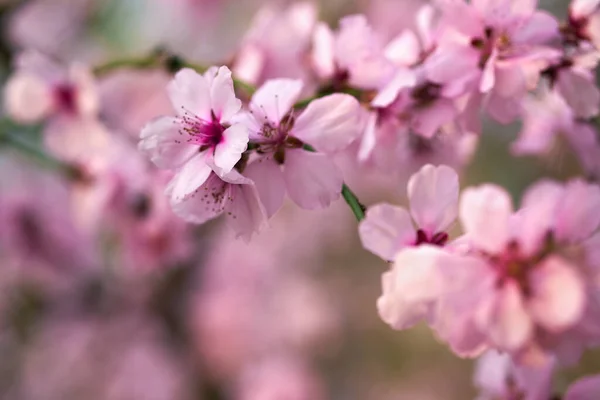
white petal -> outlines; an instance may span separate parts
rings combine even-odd
[[[410,212],[418,226],[430,234],[434,234],[446,230],[452,222],[456,219],[458,211],[459,183],[458,176],[452,168],[443,165],[436,167],[430,165],[426,165],[418,172],[411,177],[408,183],[408,195],[410,203]]]
[[[409,214],[405,209],[387,204],[378,204],[368,208],[365,218],[359,225],[359,235],[364,248],[377,255],[385,260],[391,261],[402,248],[415,242],[416,234]]]
[[[259,230],[266,220],[266,214],[254,184],[249,184],[233,185],[231,193],[232,200],[227,205],[225,212],[226,223],[234,230],[236,237],[240,237],[245,240],[249,240],[253,233]]]
[[[343,181],[341,172],[337,166],[327,155],[310,152],[298,149],[286,151],[284,167],[284,177],[288,194],[291,199],[299,206],[306,209],[314,209],[327,207],[333,201],[338,199],[341,192]]]
[[[360,106],[356,99],[349,95],[343,94],[334,94],[312,101],[296,120],[292,133],[295,137],[315,147],[316,150],[324,152],[333,152],[341,150],[358,138],[362,130]]]

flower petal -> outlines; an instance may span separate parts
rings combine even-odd
[[[232,74],[228,67],[223,66],[218,69],[216,74],[210,85],[210,91],[211,107],[219,121],[227,122],[241,109],[242,105],[241,100],[237,99],[235,95],[232,77]]]
[[[244,171],[245,176],[254,181],[257,190],[261,201],[263,203],[267,217],[273,216],[281,207],[283,203],[285,195],[285,183],[281,169],[271,157],[263,157],[249,164]]]
[[[215,147],[214,154],[214,163],[221,171],[219,175],[229,173],[240,159],[242,154],[247,148],[249,137],[248,129],[242,124],[235,124],[226,129],[223,133],[222,141]]]
[[[240,237],[247,241],[249,240],[253,233],[259,230],[266,220],[266,215],[255,186],[252,182],[247,184],[232,185],[231,194],[232,201],[228,202],[225,211],[225,221],[233,230],[236,237]],[[232,172],[237,173],[234,169]]]
[[[53,105],[52,94],[49,86],[40,78],[32,74],[16,72],[8,81],[4,90],[4,99],[7,113],[18,122],[29,123],[37,122],[46,117],[52,110]]]
[[[176,74],[174,78],[169,84],[167,88],[173,106],[178,115],[187,115],[192,114],[208,121],[211,120],[211,108],[210,89],[208,83],[204,77],[193,70],[189,68],[183,68]]]
[[[408,183],[408,193],[411,215],[419,227],[431,235],[445,230],[456,219],[458,211],[459,182],[457,173],[451,168],[443,165],[436,167],[428,164],[423,167],[416,174],[412,175]]]
[[[338,199],[340,195],[343,182],[342,174],[338,167],[327,155],[310,152],[298,149],[286,151],[284,170],[284,178],[289,197],[299,206],[306,209],[314,209],[327,207],[333,201]]]
[[[150,122],[142,129],[141,136],[141,140],[139,144],[139,149],[149,154],[151,159],[159,168],[170,169],[178,168],[198,152],[198,146],[188,144],[181,134],[181,126],[177,118],[169,117],[162,117]]]
[[[303,87],[303,82],[299,80],[281,78],[269,80],[260,87],[252,97],[250,105],[250,110],[259,123],[264,123],[269,122],[275,126],[277,126],[283,117],[292,109],[293,105],[297,100]]]
[[[292,133],[295,137],[315,147],[316,150],[323,152],[333,152],[342,150],[361,135],[362,122],[360,105],[352,96],[344,94],[333,94],[312,101],[296,120]]]
[[[527,306],[535,321],[551,332],[561,332],[577,323],[582,316],[585,304],[585,290],[583,280],[576,271],[575,267],[559,257],[555,256],[547,259],[533,270],[529,279],[532,295],[527,302]]]
[[[569,243],[577,243],[591,236],[600,224],[600,214],[598,211],[600,208],[600,187],[594,184],[590,184],[580,179],[575,179],[567,183],[564,195],[560,202],[556,211],[555,233],[557,240]]]
[[[215,174],[210,172],[210,167],[207,169],[209,174],[202,185],[195,194],[182,198],[175,198],[174,194],[175,186],[179,183],[175,177],[166,188],[165,193],[171,197],[171,205],[175,214],[186,221],[192,223],[201,224],[220,215],[224,211],[226,203],[230,200],[230,184],[224,181]]]
[[[510,234],[509,227],[509,218],[512,213],[512,202],[510,197],[504,189],[498,186],[490,184],[486,184],[475,188],[467,188],[463,193],[461,197],[459,209],[460,218],[463,226],[470,239],[483,250],[493,253],[502,251],[507,243]]]
[[[178,172],[169,184],[171,197],[172,202],[178,202],[192,194],[205,182],[211,173],[211,168],[206,160],[208,155],[205,151],[197,154],[188,160]]]
[[[488,334],[489,338],[499,349],[509,351],[515,351],[524,346],[533,333],[533,324],[529,315],[527,314],[519,288],[515,282],[509,281],[485,302],[479,310],[476,316],[477,323],[482,330]]]
[[[384,259],[389,261],[393,260],[396,254],[404,247],[414,243],[416,235],[409,213],[405,209],[387,204],[378,204],[368,208],[365,218],[359,225],[359,235],[364,248]]]
[[[408,328],[430,315],[433,307],[440,293],[441,287],[440,275],[438,271],[439,267],[439,260],[445,253],[434,247],[425,245],[418,247],[404,249],[397,254],[392,269],[382,276],[383,293],[376,303],[381,318],[392,327],[399,330]]]
[[[600,375],[591,375],[580,379],[570,386],[565,395],[563,400],[594,400],[600,398]]]

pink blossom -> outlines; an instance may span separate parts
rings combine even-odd
[[[26,52],[19,56],[16,63],[17,70],[7,82],[4,92],[6,106],[8,114],[18,122],[29,123],[38,122],[49,117],[62,116],[87,118],[96,116],[98,108],[98,101],[94,79],[88,69],[82,65],[74,64],[67,70],[38,52]]]
[[[312,62],[316,73],[321,81],[328,82],[334,87],[338,87],[346,85],[359,88],[370,89],[381,87],[393,75],[394,67],[391,61],[385,57],[383,42],[372,29],[363,15],[354,15],[341,18],[339,31],[335,33],[324,23],[318,24],[314,31],[313,40]]]
[[[231,73],[227,67],[213,67],[202,76],[190,69],[181,69],[169,86],[169,96],[177,113],[177,117],[161,117],[145,126],[141,134],[140,149],[150,154],[152,160],[159,168],[176,170],[177,174],[172,181],[170,191],[173,201],[178,201],[193,193],[207,180],[212,170],[222,175],[231,172],[245,150],[248,142],[248,130],[242,125],[231,122],[241,107],[241,101],[235,97]]]
[[[538,154],[549,156],[556,147],[559,138],[563,137],[578,157],[583,169],[593,176],[597,174],[600,170],[599,158],[600,154],[600,148],[595,129],[592,125],[578,119],[565,100],[558,91],[542,88],[538,94],[525,97],[522,104],[523,124],[518,138],[511,146],[512,153],[518,155]],[[593,102],[587,102],[580,110],[588,110],[593,112],[596,107]],[[573,97],[581,95],[573,93]],[[586,89],[581,93],[588,93]]]
[[[503,354],[492,350],[487,352],[478,360],[474,378],[474,382],[481,392],[477,400],[513,399],[532,400],[547,400],[551,397],[552,376],[554,371],[555,363],[550,361],[541,366],[532,367],[516,365],[507,353]]]
[[[465,3],[461,0],[449,0],[442,3],[442,8],[445,30],[439,35],[443,39],[432,55],[427,66],[427,77],[435,82],[445,84],[450,84],[465,91],[477,90],[487,94],[487,111],[497,120],[504,123],[509,122],[517,116],[519,109],[519,101],[538,79],[540,60],[556,57],[557,52],[544,45],[551,39],[558,36],[558,23],[549,13],[535,10],[535,1],[523,2],[519,0],[493,1],[476,1],[470,4]]]
[[[441,166],[435,167],[428,164],[410,178],[408,185],[408,195],[410,206],[410,213],[403,208],[384,203],[369,207],[365,218],[359,226],[359,234],[364,247],[375,254],[386,260],[393,260],[398,252],[405,247],[426,244],[442,246],[449,240],[446,231],[455,219],[458,211],[459,184],[456,172],[447,166]],[[412,226],[411,217],[415,221],[416,229]]]
[[[600,4],[599,0],[573,0],[569,7],[569,19],[568,24],[564,31],[568,39],[577,42],[581,40],[586,40],[591,42],[596,48],[600,48],[600,12],[599,8]]]
[[[359,104],[353,97],[343,94],[334,94],[314,100],[296,117],[292,108],[302,89],[302,82],[298,80],[279,79],[267,81],[254,95],[250,103],[250,112],[244,116],[243,122],[250,132],[251,141],[257,148],[258,158],[250,163],[245,172],[255,183],[269,216],[273,215],[281,206],[286,192],[295,203],[304,208],[310,209],[326,207],[339,197],[343,183],[341,172],[327,154],[309,152],[302,148],[305,142],[321,153],[333,153],[346,147],[360,135],[360,123]]]
[[[544,339],[548,334],[559,338],[569,336],[569,330],[578,326],[583,317],[593,289],[588,287],[579,261],[557,251],[562,247],[575,245],[590,237],[600,223],[596,210],[600,207],[600,188],[575,179],[564,186],[556,183],[543,182],[531,188],[524,197],[522,209],[514,213],[509,195],[502,189],[491,184],[465,190],[461,198],[459,215],[471,247],[466,256],[456,254],[452,265],[466,265],[461,272],[447,266],[438,270],[447,277],[443,280],[448,284],[439,300],[435,325],[439,335],[449,341],[455,350],[466,354],[485,343],[512,354],[525,356],[532,347],[544,348],[550,353],[559,349]],[[461,341],[466,335],[476,338],[465,349]],[[463,322],[462,328],[451,317],[460,315]],[[469,298],[470,310],[462,308]]]
[[[237,77],[247,82],[258,85],[268,79],[283,77],[292,78],[307,78],[303,60],[309,45],[312,32],[317,21],[317,10],[315,4],[311,2],[296,2],[285,8],[272,4],[268,4],[259,10],[252,22],[251,26],[242,42],[232,69]]]

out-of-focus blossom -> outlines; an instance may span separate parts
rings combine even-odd
[[[123,132],[138,140],[140,131],[147,122],[159,115],[165,115],[172,111],[172,107],[166,90],[170,77],[165,71],[144,71],[124,70],[110,74],[99,82],[99,86],[101,105],[100,114],[104,122],[110,129]]]
[[[172,202],[179,202],[193,194],[206,182],[213,170],[221,175],[230,173],[246,149],[248,141],[248,131],[242,124],[230,123],[241,107],[241,101],[235,97],[231,72],[227,67],[212,67],[203,76],[188,68],[179,71],[169,86],[169,95],[178,117],[162,117],[145,126],[141,134],[140,149],[148,153],[155,164],[164,169],[175,170],[176,174],[169,186]]]
[[[382,258],[391,261],[402,248],[424,244],[443,246],[449,240],[446,231],[456,218],[458,210],[459,184],[456,172],[447,166],[441,166],[435,167],[428,164],[410,178],[408,185],[408,195],[410,206],[410,213],[403,208],[390,205],[386,203],[378,204],[368,208],[366,216],[359,226],[359,233],[364,247]],[[418,228],[413,227],[411,216]]]
[[[437,83],[452,86],[456,92],[476,90],[487,95],[486,106],[487,110],[494,119],[504,123],[510,122],[518,115],[520,99],[524,96],[527,90],[533,88],[545,59],[553,59],[560,53],[546,46],[550,40],[558,36],[558,24],[554,17],[545,12],[536,10],[536,1],[507,0],[503,1],[478,1],[469,4],[459,0],[450,0],[441,3],[442,16],[445,29],[440,33],[440,41],[427,65],[426,72],[429,79]]]
[[[252,365],[243,375],[239,384],[237,398],[241,400],[321,400],[326,398],[323,385],[315,373],[300,361],[288,356],[289,357],[273,357],[266,360],[259,361],[257,365]]]
[[[311,57],[315,72],[321,81],[335,88],[339,88],[348,85],[359,88],[368,89],[379,88],[389,80],[394,71],[393,63],[385,57],[383,42],[372,29],[363,15],[354,15],[343,18],[340,22],[339,32],[333,33],[325,23],[319,23],[315,29],[313,39],[313,49]]]
[[[536,154],[547,155],[554,149],[557,137],[563,137],[578,157],[582,167],[592,176],[597,175],[600,171],[599,157],[600,153],[600,144],[597,139],[596,130],[592,125],[577,118],[562,96],[555,90],[542,89],[537,95],[529,95],[522,102],[523,125],[518,138],[511,146],[511,151],[517,155]],[[592,103],[586,103],[586,108],[596,108]]]
[[[253,84],[257,85],[268,79],[284,77],[285,78],[307,78],[305,57],[308,53],[312,33],[317,20],[317,10],[315,4],[311,2],[294,2],[286,8],[272,4],[265,5],[256,15],[248,32],[243,40],[232,68],[236,77]]]
[[[360,135],[360,106],[353,97],[343,94],[335,94],[314,100],[299,115],[295,116],[292,108],[302,89],[302,82],[298,80],[279,79],[267,81],[254,95],[250,103],[250,110],[242,122],[250,132],[250,140],[257,149],[259,155],[245,170],[245,174],[254,180],[269,217],[282,206],[286,190],[292,200],[301,207],[309,209],[325,207],[339,197],[343,181],[341,172],[331,159],[329,154],[343,149]],[[309,144],[322,153],[309,152],[302,148],[303,144]]]
[[[479,388],[480,394],[476,400],[516,399],[529,400],[547,400],[551,398],[552,377],[554,370],[555,363],[550,361],[541,366],[534,367],[517,365],[513,362],[508,354],[502,354],[495,351],[488,351],[478,360],[474,378],[475,385]]]
[[[541,182],[526,192],[521,210],[513,214],[510,196],[503,190],[491,184],[469,189],[461,195],[460,216],[470,248],[466,256],[455,254],[438,270],[446,284],[438,304],[435,325],[438,333],[449,342],[458,353],[468,354],[486,344],[518,357],[524,362],[533,362],[543,356],[544,351],[562,356],[560,346],[561,339],[566,339],[582,320],[589,300],[597,288],[586,285],[586,273],[580,261],[565,256],[559,249],[579,245],[595,231],[600,221],[593,211],[600,207],[600,188],[575,179],[564,186],[553,182]],[[469,303],[469,311],[463,307]]]
[[[590,41],[596,48],[600,48],[600,1],[596,0],[572,0],[569,9],[569,17],[568,24],[562,29],[567,39],[577,43],[580,40]]]

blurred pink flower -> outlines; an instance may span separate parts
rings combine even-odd
[[[536,11],[536,0],[475,1],[469,4],[461,0],[448,0],[441,3],[444,28],[440,34],[440,41],[427,64],[426,72],[429,79],[440,84],[452,85],[457,92],[477,90],[488,95],[486,108],[493,118],[503,123],[511,122],[518,114],[520,100],[528,90],[535,86],[539,72],[540,59],[555,58],[558,52],[545,46],[552,38],[558,37],[558,24],[554,17],[543,11]]]
[[[572,39],[575,41],[582,40],[589,40],[596,48],[600,48],[600,1],[596,0],[572,0],[569,9],[569,18],[568,25],[565,32],[574,36]]]
[[[508,354],[503,354],[492,350],[487,352],[478,360],[474,376],[475,385],[481,390],[477,400],[513,399],[530,400],[548,400],[551,396],[552,380],[555,364],[552,360],[540,366],[521,366],[514,363]]]
[[[394,70],[392,62],[385,57],[383,42],[372,29],[363,15],[353,15],[341,18],[339,30],[336,34],[324,23],[319,23],[314,31],[313,40],[313,48],[311,56],[313,67],[320,80],[336,87],[347,84],[353,87],[368,89],[379,88],[389,80]]]
[[[427,244],[442,246],[447,242],[448,238],[446,231],[456,218],[458,210],[459,185],[458,176],[455,171],[448,167],[443,165],[436,167],[428,164],[410,178],[408,185],[408,197],[410,205],[410,213],[403,208],[390,205],[386,203],[378,204],[368,208],[365,219],[359,224],[359,233],[363,246],[368,250],[386,260],[392,261],[400,250],[408,246]],[[412,227],[411,215],[417,228]]]
[[[203,76],[188,68],[178,72],[169,86],[169,95],[178,117],[162,117],[146,125],[141,132],[140,149],[148,153],[153,161],[158,167],[178,171],[170,184],[170,192],[173,201],[180,201],[195,192],[208,178],[212,170],[221,175],[230,173],[246,149],[248,141],[248,132],[243,125],[230,122],[241,107],[241,101],[235,97],[231,72],[227,67],[212,67]]]
[[[278,79],[267,81],[253,96],[249,106],[250,109],[241,122],[249,129],[251,143],[257,147],[258,159],[252,161],[243,172],[254,181],[269,216],[273,215],[282,205],[286,191],[292,200],[301,207],[309,209],[326,207],[339,197],[343,182],[341,172],[327,154],[310,152],[302,148],[304,142],[320,152],[331,153],[344,149],[360,135],[360,105],[351,95],[334,94],[311,101],[297,117],[292,108],[298,98],[303,86],[300,80]]]
[[[307,66],[304,60],[309,51],[310,39],[317,20],[317,8],[313,2],[294,2],[286,8],[270,3],[261,8],[254,18],[251,26],[246,35],[238,52],[232,69],[236,77],[251,84],[258,85],[268,79],[279,78],[307,78]]]

